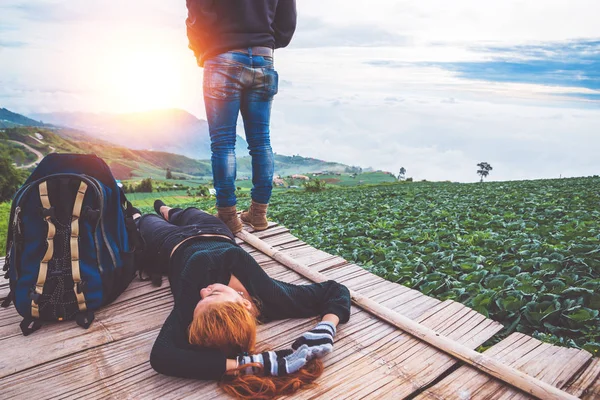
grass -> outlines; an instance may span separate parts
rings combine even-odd
[[[0,256],[4,256],[6,251],[5,246],[6,242],[9,223],[10,213],[10,203],[6,202],[7,203],[0,203]]]
[[[324,181],[328,184],[338,186],[347,187],[378,184],[385,183],[392,183],[397,182],[397,179],[392,175],[382,172],[368,172],[354,176],[349,174],[343,173],[339,175],[322,175],[313,177],[312,174],[309,174],[310,178],[313,179],[317,178]]]

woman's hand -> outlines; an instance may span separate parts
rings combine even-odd
[[[308,356],[308,360],[315,358],[321,358],[333,350],[334,337],[336,333],[336,328],[333,322],[323,320],[311,330],[305,333],[292,344],[292,349],[300,349],[305,346],[307,346],[309,352]]]
[[[300,346],[296,349],[292,350],[289,349],[276,351],[269,351],[254,355],[242,356],[237,357],[238,366],[241,366],[252,363],[261,363],[264,367],[264,375],[281,376],[294,373],[301,369],[308,361],[309,350],[307,346]],[[257,374],[258,368],[251,366],[242,371],[246,374]]]

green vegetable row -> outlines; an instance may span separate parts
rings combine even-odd
[[[290,228],[295,235],[313,246],[359,264],[377,275],[420,291],[441,300],[450,299],[460,302],[505,325],[501,338],[517,330],[547,342],[585,349],[597,355],[600,347],[600,179],[596,177],[571,179],[467,184],[443,183],[415,183],[277,196],[272,201],[270,217]]]

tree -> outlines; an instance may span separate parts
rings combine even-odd
[[[0,152],[0,202],[9,201],[16,192],[16,191],[26,178],[28,174],[26,171],[15,169],[12,164],[12,159],[7,152]]]
[[[403,180],[405,179],[406,169],[403,167],[401,167],[399,171],[398,180]]]
[[[148,179],[143,179],[139,185],[137,186],[136,191],[142,193],[151,193],[153,190],[152,179],[150,178],[146,178]]]
[[[344,171],[346,173],[355,174],[359,174],[362,172],[362,168],[359,166],[348,166],[350,167],[346,167]]]
[[[167,168],[166,173],[166,179],[173,179],[173,177],[172,172],[170,168]]]
[[[477,172],[481,177],[480,182],[483,182],[483,178],[488,176],[490,171],[493,169],[491,165],[489,163],[485,162],[481,162],[476,165],[480,168]]]
[[[315,180],[305,181],[304,184],[305,190],[308,192],[320,192],[326,189],[326,182],[322,180],[318,179],[313,179]]]
[[[208,186],[200,185],[196,194],[197,196],[206,197],[210,195],[210,191]]]

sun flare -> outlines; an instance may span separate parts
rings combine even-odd
[[[123,51],[116,55],[110,64],[110,68],[105,72],[108,88],[114,97],[119,109],[123,112],[145,111],[147,110],[174,107],[181,103],[183,83],[183,69],[181,57],[170,57],[173,55],[153,49],[145,50]]]

